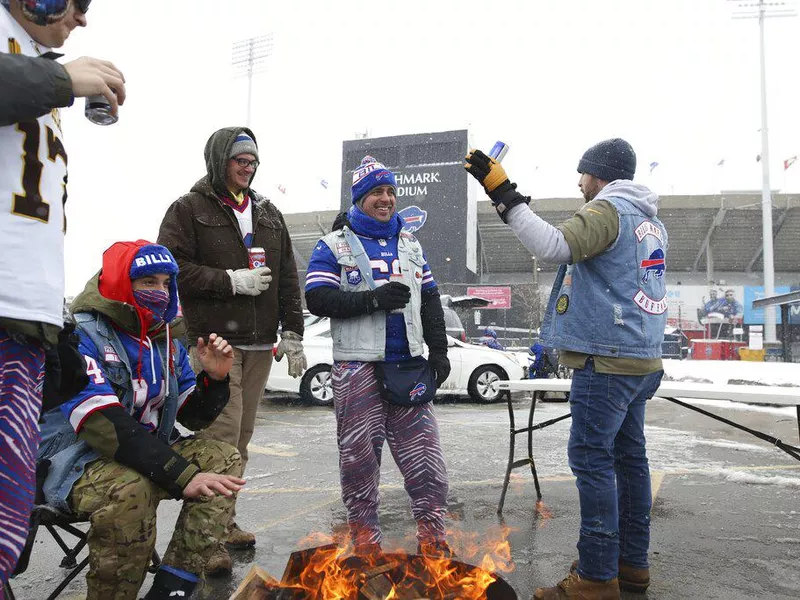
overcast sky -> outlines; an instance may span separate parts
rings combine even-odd
[[[584,149],[603,138],[621,136],[632,142],[639,159],[638,179],[662,194],[702,194],[734,189],[760,189],[760,112],[757,20],[734,20],[726,0],[431,0],[375,1],[165,0],[156,4],[129,0],[95,0],[88,13],[89,27],[74,32],[64,48],[65,61],[85,54],[111,60],[126,74],[128,98],[117,125],[105,128],[90,124],[82,115],[83,101],[63,111],[64,135],[69,158],[67,292],[74,295],[99,266],[102,250],[118,239],[155,238],[164,210],[204,174],[203,146],[216,128],[245,123],[247,80],[235,77],[230,62],[233,41],[271,33],[275,44],[265,72],[255,76],[251,125],[259,142],[261,162],[253,187],[273,200],[285,213],[339,208],[342,142],[368,130],[371,137],[468,128],[473,144],[487,151],[498,138],[511,145],[504,166],[523,192],[539,197],[578,197],[576,165]],[[784,172],[783,159],[800,154],[800,84],[796,75],[800,58],[800,17],[767,20],[769,119],[773,189],[800,192],[800,162]],[[650,175],[648,164],[660,163]]]

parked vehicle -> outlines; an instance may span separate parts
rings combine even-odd
[[[445,294],[440,296],[443,308],[447,335],[463,342],[468,342],[467,338],[466,331],[458,314],[453,307],[466,308],[478,308],[486,306],[492,302],[490,300],[473,296],[453,296]]]
[[[498,386],[500,380],[523,379],[526,371],[518,361],[515,354],[466,343],[448,336],[448,356],[451,363],[451,374],[436,394],[443,395],[467,395],[477,402],[489,403],[499,400],[503,393]],[[333,350],[329,319],[324,316],[315,321],[306,327],[303,343],[308,363],[308,369],[301,378],[296,379],[288,376],[286,361],[274,362],[267,383],[267,390],[297,393],[303,400],[318,405],[331,405],[334,400],[330,378]]]

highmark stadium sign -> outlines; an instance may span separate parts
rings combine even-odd
[[[397,198],[413,196],[411,197],[428,196],[428,184],[441,184],[441,175],[439,171],[436,171],[429,171],[417,173],[395,173],[397,181]]]

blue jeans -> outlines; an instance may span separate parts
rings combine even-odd
[[[589,358],[584,368],[574,370],[570,395],[572,422],[568,447],[569,465],[577,480],[581,513],[580,537],[577,546],[579,554],[579,575],[594,580],[605,581],[617,577],[619,560],[637,568],[648,568],[650,513],[652,502],[650,476],[644,437],[645,404],[658,388],[664,371],[641,376],[602,374],[594,371],[594,362]]]

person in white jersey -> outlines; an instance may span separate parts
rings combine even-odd
[[[66,3],[55,0],[3,0],[0,10],[0,50],[3,98],[0,120],[0,310],[0,584],[4,584],[13,572],[27,535],[35,488],[35,461],[39,439],[38,425],[46,348],[56,343],[63,324],[64,272],[64,244],[67,159],[58,107],[68,105],[60,69],[48,63],[59,56],[51,51],[62,46],[74,28],[86,26],[87,0],[70,0]],[[102,61],[80,58],[76,69],[63,68],[74,96],[99,91],[97,67]],[[113,65],[101,68],[105,74],[104,85],[113,84],[124,100],[124,78]],[[94,83],[87,88],[85,75],[90,64]],[[45,98],[33,98],[39,91]]]

